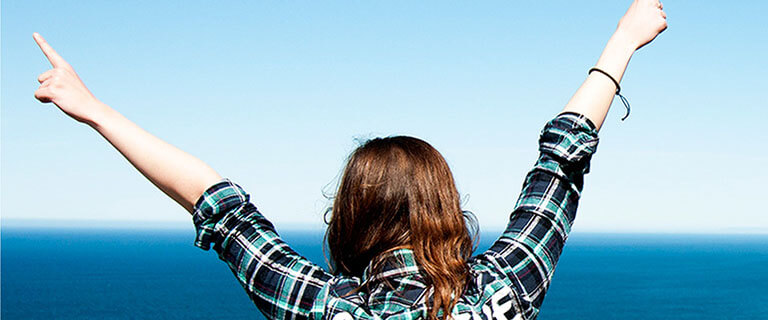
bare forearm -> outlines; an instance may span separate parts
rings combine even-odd
[[[35,33],[33,37],[53,67],[39,76],[40,87],[35,92],[35,97],[43,103],[53,103],[67,115],[80,122],[88,124],[96,130],[116,148],[126,159],[157,187],[184,207],[187,211],[192,212],[194,203],[206,189],[222,178],[213,169],[198,159],[159,139],[138,126],[107,105],[102,103],[90,92],[74,70],[39,34]]]
[[[169,144],[144,130],[113,109],[103,104],[100,107],[101,111],[88,123],[125,157],[133,166],[162,191],[181,205],[188,211],[192,212],[194,204],[204,190],[222,178],[209,166],[199,159]]]
[[[649,43],[667,28],[666,15],[663,10],[663,5],[657,0],[635,0],[620,21],[615,32],[608,42],[597,63],[596,67],[609,75],[619,83],[622,79],[630,59],[635,51]],[[597,129],[601,127],[616,92],[616,84],[606,75],[599,72],[591,72],[563,110],[582,114],[588,118],[596,125]]]
[[[616,90],[615,84],[605,75],[597,72],[589,73],[587,78],[580,87],[565,107],[563,111],[568,111],[582,114],[591,120],[599,129],[603,122],[613,100]],[[596,67],[608,73],[618,81],[622,78],[631,57],[635,50],[635,46],[623,34],[616,32],[609,40],[596,65]]]

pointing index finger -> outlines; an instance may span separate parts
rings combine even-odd
[[[37,33],[33,33],[33,37],[36,42],[54,68],[59,67],[65,67],[69,68],[70,67],[68,63],[51,47],[41,35]]]

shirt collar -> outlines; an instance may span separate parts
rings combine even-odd
[[[365,282],[371,281],[372,282],[386,278],[396,278],[420,274],[420,269],[417,264],[415,256],[411,248],[402,248],[390,251],[383,254],[380,259],[383,261],[383,265],[377,274],[371,274],[373,266],[372,262],[363,270],[362,279]]]

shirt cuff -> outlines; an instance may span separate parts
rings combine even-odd
[[[576,164],[577,163],[583,163],[585,167],[585,173],[588,172],[588,166],[590,158],[596,151],[599,139],[596,127],[588,118],[580,114],[573,112],[565,112],[560,114],[548,123],[547,123],[542,131],[539,141],[539,151],[544,154],[547,154],[566,163]]]
[[[228,179],[223,179],[222,181],[215,184],[210,187],[203,193],[194,206],[194,211],[192,216],[196,231],[195,246],[205,250],[210,250],[210,244],[216,240],[215,235],[215,226],[220,221],[229,213],[249,202],[249,195],[238,185],[232,182]]]

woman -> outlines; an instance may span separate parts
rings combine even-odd
[[[34,96],[42,102],[52,102],[75,120],[88,124],[106,139],[148,179],[192,214],[197,233],[196,245],[204,249],[212,247],[228,265],[260,310],[270,319],[312,318],[317,319],[448,319],[534,319],[537,315],[574,218],[585,174],[598,142],[597,136],[629,60],[634,51],[648,43],[666,28],[666,17],[658,0],[635,0],[630,7],[607,44],[595,67],[561,113],[546,125],[540,137],[540,156],[526,180],[505,232],[486,252],[472,258],[473,237],[463,212],[452,175],[443,157],[427,143],[416,138],[399,136],[369,140],[353,152],[348,161],[335,198],[326,237],[332,263],[330,274],[294,252],[279,237],[271,224],[249,201],[249,197],[238,185],[221,177],[203,162],[149,134],[92,95],[70,66],[36,33],[34,38],[54,68],[39,76],[40,86]]]

